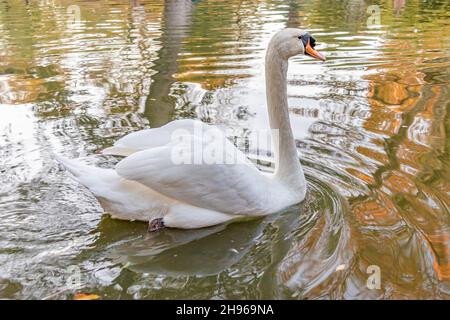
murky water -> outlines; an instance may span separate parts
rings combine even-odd
[[[323,298],[448,299],[450,295],[450,169],[449,165],[450,3],[446,1],[392,0],[387,1],[329,0],[292,1],[182,0],[150,1],[32,1],[7,0],[0,3],[0,298],[71,299],[74,292],[94,293],[108,299],[171,298],[278,298],[301,299]],[[288,91],[292,123],[309,184],[309,193],[304,203],[265,219],[193,231],[166,230],[156,235],[147,234],[145,223],[117,221],[105,216],[95,198],[52,161],[52,152],[82,158],[102,166],[111,166],[116,160],[96,153],[125,134],[143,128],[160,126],[175,118],[195,118],[230,128],[230,138],[242,138],[252,131],[267,128],[263,70],[264,50],[273,32],[287,26],[308,28],[329,60],[323,64],[299,56],[290,63]],[[83,286],[77,290],[67,289],[66,282],[78,275]]]

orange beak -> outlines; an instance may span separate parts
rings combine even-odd
[[[316,59],[318,59],[324,61],[326,60],[326,57],[322,54],[311,47],[309,38],[305,49],[307,55],[308,55]]]

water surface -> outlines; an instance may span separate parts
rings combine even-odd
[[[392,1],[324,0],[295,1],[181,0],[151,1],[30,1],[8,0],[0,2],[0,298],[71,299],[75,292],[94,293],[106,299],[194,298],[217,299],[267,298],[308,299],[324,298],[353,299],[450,299],[450,168],[449,164],[450,10],[449,1],[396,0]],[[328,60],[325,64],[299,56],[290,62],[288,90],[291,120],[310,189],[305,202],[265,219],[192,231],[166,230],[159,234],[147,234],[145,223],[117,221],[105,216],[95,198],[52,160],[53,152],[109,167],[118,160],[97,153],[125,134],[144,128],[160,126],[174,119],[194,118],[226,128],[236,145],[251,155],[255,150],[246,147],[245,137],[268,126],[263,73],[265,48],[272,34],[283,27],[301,27],[311,31]],[[64,288],[75,267],[80,271],[82,286],[77,291]],[[374,266],[381,271],[380,289],[366,285]],[[73,19],[79,7],[80,19]],[[368,5],[379,5],[372,12]]]

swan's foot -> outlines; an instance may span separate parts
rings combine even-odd
[[[163,227],[164,229],[164,223],[162,218],[156,218],[158,219],[151,220],[149,223],[148,232],[155,232],[161,230]]]

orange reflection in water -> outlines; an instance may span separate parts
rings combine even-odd
[[[390,35],[393,39],[385,43],[385,60],[392,61],[373,68],[377,72],[366,77],[369,82],[368,100],[372,109],[372,113],[363,126],[368,131],[387,136],[386,154],[383,158],[383,166],[375,174],[377,182],[371,184],[377,194],[377,199],[371,198],[353,205],[352,210],[359,223],[367,229],[386,230],[396,224],[396,234],[405,233],[407,238],[414,242],[402,247],[400,238],[380,237],[376,246],[380,250],[384,252],[393,265],[397,265],[407,273],[411,273],[412,279],[419,277],[413,269],[405,271],[414,265],[413,260],[418,260],[426,271],[428,262],[431,267],[429,275],[443,281],[449,281],[450,248],[448,218],[448,210],[445,204],[445,194],[442,199],[431,198],[424,180],[432,174],[439,181],[445,182],[446,177],[442,176],[439,168],[445,166],[439,156],[442,151],[442,145],[446,138],[444,130],[445,120],[440,114],[441,105],[446,99],[441,86],[430,83],[430,77],[436,69],[423,67],[432,59],[439,59],[445,48],[445,43],[431,39],[445,36],[444,31],[439,31],[429,35],[419,44],[414,40],[400,40]],[[392,252],[381,249],[399,245],[399,250],[416,250],[419,257],[414,257],[410,265],[402,263],[402,254]],[[381,157],[375,152],[369,152],[363,148],[358,148],[359,152],[378,161]],[[430,210],[430,200],[434,203],[435,210]],[[411,57],[415,52],[419,53],[413,61]],[[434,173],[430,173],[430,168],[434,168]],[[404,253],[412,259],[410,253]],[[398,9],[404,5],[399,4]]]

